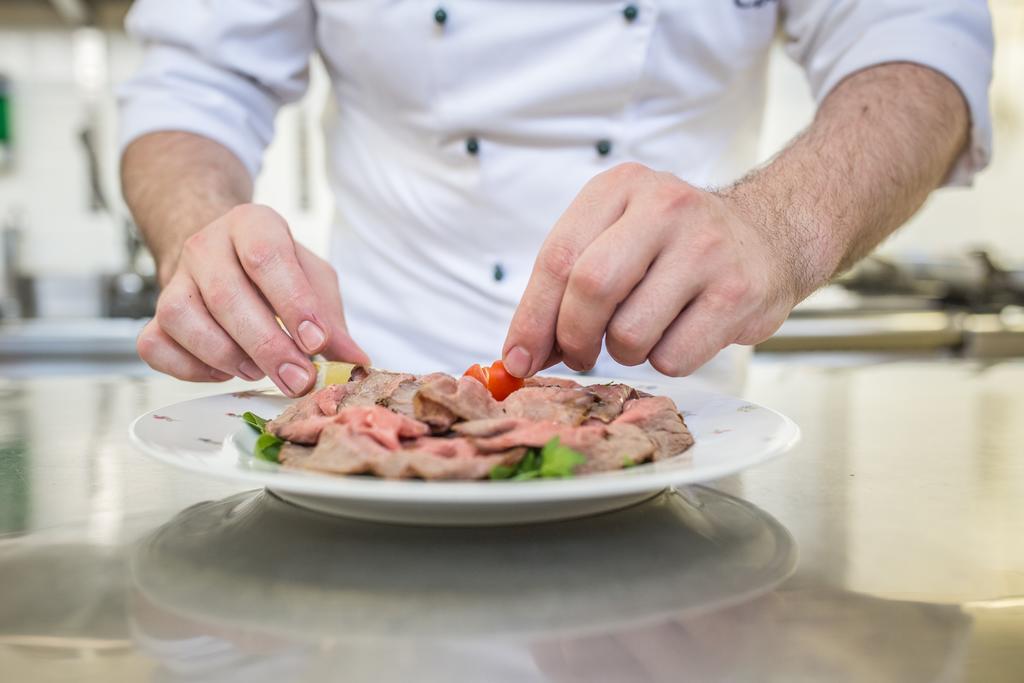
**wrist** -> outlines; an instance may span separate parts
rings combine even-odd
[[[809,210],[800,211],[789,201],[789,207],[752,183],[742,182],[717,194],[747,228],[761,237],[779,276],[780,286],[786,290],[794,306],[815,291],[829,282],[839,269],[844,253],[842,242],[822,217]]]

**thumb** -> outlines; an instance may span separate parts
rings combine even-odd
[[[337,274],[328,263],[300,245],[296,245],[298,260],[321,303],[324,320],[327,326],[327,342],[321,354],[328,360],[348,362],[360,365],[370,365],[371,361],[368,355],[351,337],[346,323]]]

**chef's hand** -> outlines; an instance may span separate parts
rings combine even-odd
[[[154,369],[182,379],[196,381],[222,381],[235,376],[253,381],[268,375],[284,393],[296,397],[311,389],[316,375],[308,354],[322,353],[329,359],[368,364],[369,358],[348,335],[336,273],[330,265],[293,240],[285,220],[268,207],[246,204],[236,207],[186,240],[174,269],[159,298],[155,317],[144,328],[137,341],[138,354]],[[282,320],[286,333],[275,318]]]
[[[755,344],[773,334],[798,300],[793,255],[764,236],[734,200],[690,186],[671,174],[658,172],[636,163],[626,163],[599,174],[588,183],[553,228],[538,255],[528,286],[513,318],[503,350],[504,365],[513,374],[526,377],[561,360],[574,370],[585,370],[594,366],[604,338],[609,355],[624,365],[638,365],[648,360],[661,373],[675,377],[690,374],[730,343]]]

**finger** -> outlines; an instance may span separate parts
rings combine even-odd
[[[641,663],[645,674],[644,680],[658,681],[675,680],[683,666],[694,680],[722,680],[716,676],[723,673],[714,664],[713,648],[710,652],[707,644],[695,639],[685,627],[670,620],[649,625],[628,629],[618,635],[617,639],[634,660]]]
[[[561,350],[556,346],[549,355],[547,359],[542,363],[538,371],[547,369],[560,363],[563,361]]]
[[[650,171],[638,164],[624,164],[597,176],[588,183],[557,222],[539,252],[529,281],[513,317],[503,348],[503,360],[510,373],[517,376],[528,376],[538,371],[554,346],[559,308],[574,265],[584,250],[597,236],[621,217],[625,209],[631,187]]]
[[[231,379],[232,375],[220,371],[204,363],[184,349],[162,330],[155,321],[150,321],[144,327],[137,340],[137,353],[153,369],[183,380],[200,382],[223,381]]]
[[[192,276],[209,312],[220,326],[285,394],[293,397],[302,395],[310,389],[315,378],[315,373],[308,357],[279,325],[274,314],[252,284],[243,270],[226,235],[214,233],[201,240],[196,238],[203,233],[198,233],[187,240],[183,254],[183,264]]]
[[[322,306],[298,259],[295,243],[285,222],[277,213],[266,207],[250,205],[236,211],[231,218],[229,234],[244,271],[283,323],[291,336],[308,355],[321,352],[328,345],[328,331],[320,318]]]
[[[532,650],[538,666],[547,676],[556,681],[625,681],[646,680],[642,664],[635,659],[631,655],[615,637],[603,635],[595,635],[550,642],[542,646],[534,646]]]
[[[299,262],[322,303],[321,310],[328,329],[328,343],[321,353],[329,360],[338,360],[363,365],[370,365],[371,361],[369,357],[350,336],[344,314],[343,304],[336,271],[327,263],[301,245],[297,245],[297,254]]]
[[[205,364],[226,373],[252,381],[262,378],[264,374],[220,326],[209,313],[198,290],[192,281],[184,277],[174,277],[162,293],[158,302],[156,320],[161,330],[187,352]]]
[[[730,307],[720,295],[705,291],[698,295],[679,315],[652,350],[649,359],[655,369],[668,376],[683,376],[691,374],[708,361],[723,348],[732,342],[741,326],[742,314]]]
[[[556,337],[567,365],[576,370],[587,370],[594,366],[601,349],[601,343],[610,320],[619,304],[624,301],[642,280],[664,244],[664,229],[649,212],[634,204],[629,206],[620,219],[594,239],[577,260],[570,275],[558,313]]]
[[[623,365],[631,366],[638,365],[646,361],[651,351],[683,309],[700,291],[706,276],[699,265],[678,250],[659,254],[643,279],[617,308],[607,326],[605,344],[610,356]]]

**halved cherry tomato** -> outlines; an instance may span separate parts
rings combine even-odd
[[[498,359],[488,368],[475,364],[468,369],[464,374],[481,382],[496,400],[502,401],[515,391],[523,387],[524,383],[523,379],[511,375],[505,368],[502,361]]]
[[[489,374],[489,369],[483,367],[479,364],[473,364],[464,374],[464,376],[468,376],[478,380],[486,387],[488,386]]]
[[[524,380],[510,374],[506,369],[502,361],[498,360],[491,365],[488,380],[487,386],[494,398],[500,401],[508,397],[510,394],[524,386]]]

